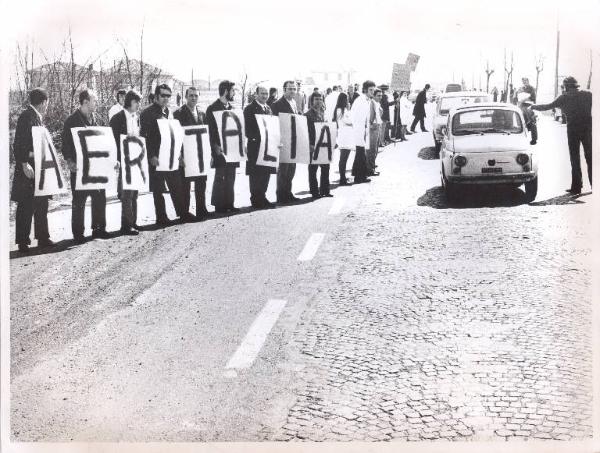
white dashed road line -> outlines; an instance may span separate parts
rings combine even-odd
[[[336,215],[340,213],[345,203],[345,198],[341,197],[335,197],[334,200],[329,212],[327,213],[330,215]]]
[[[259,353],[270,332],[277,320],[286,304],[285,300],[270,299],[254,321],[239,347],[230,359],[226,366],[227,369],[245,369],[250,367]],[[230,376],[233,377],[233,372]]]
[[[298,257],[298,261],[310,261],[315,255],[320,245],[324,238],[325,234],[323,233],[313,233],[308,240],[304,248],[301,253]]]

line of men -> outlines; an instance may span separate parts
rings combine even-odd
[[[235,83],[225,80],[218,85],[219,97],[203,113],[198,106],[199,92],[193,87],[186,89],[184,105],[172,113],[168,106],[172,93],[169,85],[163,84],[156,86],[153,103],[139,113],[141,95],[134,90],[118,93],[118,103],[111,107],[109,124],[112,129],[117,147],[117,158],[115,169],[120,171],[120,135],[145,137],[149,166],[150,190],[153,196],[157,226],[166,226],[173,222],[167,216],[164,194],[168,190],[179,221],[188,222],[203,220],[209,215],[205,198],[207,176],[185,178],[182,160],[178,171],[156,171],[161,138],[158,123],[160,119],[178,119],[182,126],[208,124],[211,151],[211,167],[215,169],[211,203],[217,213],[229,213],[239,211],[234,205],[234,184],[239,163],[226,161],[221,145],[214,112],[233,109]],[[48,106],[48,94],[43,88],[35,88],[29,94],[29,106],[19,117],[15,133],[14,150],[16,164],[11,199],[17,202],[16,219],[16,242],[21,252],[29,252],[31,224],[34,220],[34,232],[40,248],[54,245],[49,235],[47,217],[49,196],[34,197],[34,169],[32,127],[44,125],[43,118]],[[248,139],[246,173],[249,177],[251,206],[257,209],[272,208],[276,205],[265,197],[271,174],[277,173],[277,204],[288,204],[299,200],[293,193],[292,184],[296,169],[296,163],[280,163],[277,169],[256,164],[261,138],[255,114],[278,115],[282,113],[303,114],[297,103],[297,83],[289,79],[283,85],[283,96],[268,106],[269,91],[263,86],[256,87],[255,100],[244,109],[245,134]],[[106,231],[106,190],[75,190],[78,163],[71,128],[101,126],[96,114],[98,103],[96,93],[86,88],[79,93],[79,106],[65,121],[62,133],[62,154],[69,169],[72,197],[71,226],[74,242],[85,243],[84,226],[86,200],[91,199],[92,238],[106,239],[112,236]],[[372,102],[375,95],[375,83],[367,80],[363,85],[363,94],[350,93],[347,97],[352,106],[352,128],[356,153],[352,171],[355,183],[371,182],[367,177],[374,174],[377,146],[368,146],[377,127]],[[121,234],[138,235],[140,230],[137,220],[137,191],[122,189],[119,176],[118,195],[122,203]],[[331,197],[329,185],[329,165],[308,164],[309,184],[312,198]],[[324,97],[320,92],[311,93],[306,114],[309,131],[309,142],[312,153],[315,143],[315,122],[332,120],[324,116]],[[195,215],[189,212],[192,182],[194,186],[196,209]],[[316,176],[319,168],[321,172],[320,182]]]

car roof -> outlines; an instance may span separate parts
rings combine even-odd
[[[441,94],[440,98],[459,97],[472,97],[491,96],[490,94],[482,91],[456,91],[454,92],[448,92]]]
[[[484,103],[475,103],[457,107],[451,109],[451,113],[455,113],[460,111],[469,110],[489,109],[489,108],[510,110],[521,114],[521,109],[513,104],[496,102],[486,102]]]

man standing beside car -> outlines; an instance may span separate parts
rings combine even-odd
[[[414,119],[410,129],[414,134],[417,123],[420,123],[420,127],[422,132],[429,132],[425,129],[424,120],[426,116],[425,107],[427,100],[427,92],[430,88],[430,84],[426,84],[424,88],[418,95],[415,101],[415,105],[413,111]]]
[[[531,106],[531,109],[540,111],[560,108],[562,112],[566,114],[567,122],[567,134],[571,165],[572,182],[570,188],[565,191],[575,195],[581,194],[582,182],[582,174],[580,156],[580,144],[583,145],[584,155],[586,161],[590,185],[592,185],[592,117],[591,113],[592,103],[592,93],[588,91],[580,91],[578,82],[574,77],[568,76],[563,81],[564,92],[549,104],[540,104]]]

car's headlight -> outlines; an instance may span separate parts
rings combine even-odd
[[[529,156],[526,154],[521,153],[516,156],[516,160],[518,164],[523,165],[527,164],[529,161]]]
[[[454,158],[454,162],[456,166],[461,167],[465,166],[467,162],[467,160],[465,156],[459,155]]]

